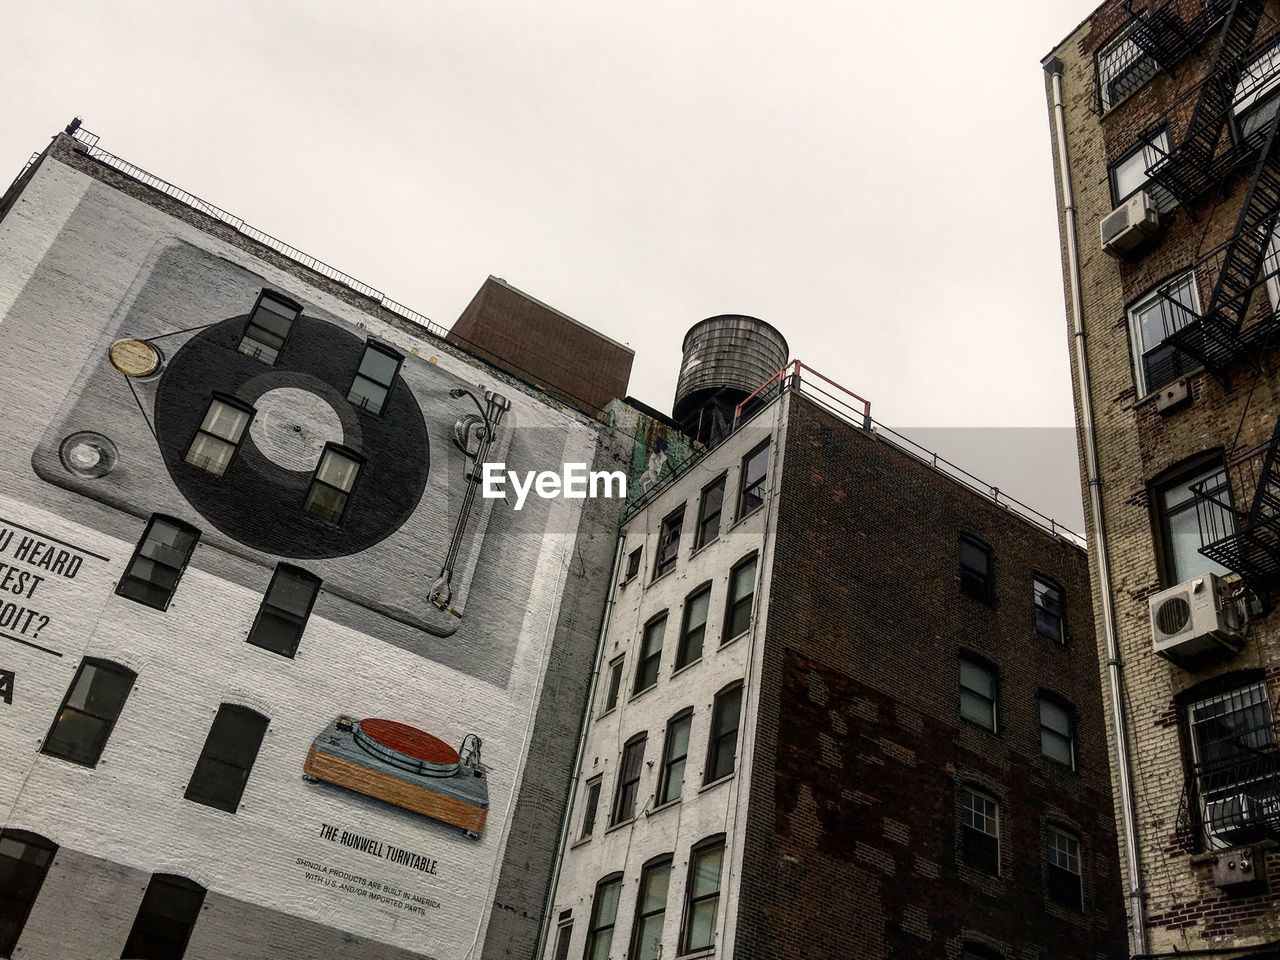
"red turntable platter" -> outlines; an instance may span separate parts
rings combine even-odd
[[[431,734],[400,722],[376,718],[360,720],[355,727],[355,741],[369,753],[398,767],[429,776],[449,776],[457,772],[460,764],[459,754],[452,746]]]

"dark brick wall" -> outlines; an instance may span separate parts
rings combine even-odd
[[[1085,555],[979,497],[889,444],[840,421],[793,394],[786,441],[742,888],[736,960],[958,957],[963,940],[987,943],[1008,958],[1090,958],[1123,954],[1125,931]],[[956,826],[956,785],[968,782],[1002,802],[1002,877],[990,878],[961,865]],[[1045,895],[1044,830],[1050,821],[1073,830],[1083,839],[1085,910],[1081,915],[1050,905]],[[1000,667],[1000,733],[989,732],[959,720],[957,654],[964,648]],[[1046,688],[1071,701],[1077,712],[1078,772],[1040,757],[1037,694]],[[965,598],[958,591],[957,536],[964,530],[994,547],[997,591],[993,607]],[[1061,646],[1034,631],[1031,571],[1044,571],[1067,589],[1067,643]]]
[[[489,277],[449,331],[449,341],[595,417],[610,400],[624,398],[635,353],[496,278]]]

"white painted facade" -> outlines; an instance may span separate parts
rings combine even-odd
[[[615,595],[605,626],[558,874],[541,956],[553,960],[561,937],[569,936],[568,958],[584,957],[597,882],[619,871],[623,877],[609,957],[618,960],[629,956],[642,866],[658,856],[673,856],[663,929],[661,958],[678,957],[691,847],[718,833],[726,838],[714,949],[688,955],[732,957],[752,752],[768,598],[787,397],[772,404],[653,497],[625,523]],[[735,773],[713,783],[703,783],[715,695],[738,680],[744,684]],[[681,799],[655,807],[667,722],[687,707],[694,710]],[[753,615],[747,632],[722,643],[730,570],[753,553],[758,556]],[[643,731],[648,737],[634,819],[609,826],[624,743]],[[678,670],[674,667],[685,599],[708,581],[712,586],[703,656]],[[768,437],[770,449],[766,501],[760,509],[739,520],[736,515],[743,457]],[[643,692],[633,693],[644,625],[665,609],[668,615],[658,682]],[[719,537],[695,550],[693,545],[701,491],[722,473],[728,475]],[[675,569],[654,580],[654,561],[662,520],[685,504],[684,525]],[[598,779],[602,786],[592,835],[583,837],[584,802],[589,786]],[[611,664],[623,659],[621,690],[615,709],[606,711]],[[639,574],[625,580],[628,555],[638,548],[642,550]]]

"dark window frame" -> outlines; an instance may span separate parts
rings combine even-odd
[[[706,949],[713,949],[715,945],[715,933],[720,918],[719,903],[723,896],[724,864],[724,857],[727,850],[726,835],[722,833],[705,838],[691,847],[688,863],[688,873],[685,887],[683,911],[679,933],[678,948],[679,955]],[[701,855],[718,848],[720,852],[720,865],[715,893],[695,897],[693,891],[696,868]],[[716,921],[713,925],[711,943],[695,945],[691,943],[693,913],[696,906],[714,898],[716,902]]]
[[[961,946],[961,960],[1004,960],[1003,954],[986,945],[972,941],[964,941]]]
[[[301,317],[304,308],[301,304],[284,294],[268,288],[263,288],[256,299],[253,308],[247,318],[236,346],[237,351],[273,367],[277,365]],[[295,315],[289,320],[288,330],[282,338],[280,346],[275,348],[276,356],[268,362],[257,352],[252,352],[244,349],[245,340],[253,339],[249,334],[256,325],[260,330],[265,330],[273,337],[279,337],[260,324],[255,324],[254,319],[264,299],[272,300],[293,310]],[[261,339],[255,342],[262,343]]]
[[[736,774],[738,767],[738,742],[742,727],[742,712],[744,705],[744,681],[737,679],[721,688],[714,696],[708,739],[707,754],[703,777],[704,787],[728,779]],[[718,730],[723,714],[727,696],[737,695],[737,718],[732,729]],[[729,770],[721,772],[721,761],[727,749],[730,759]]]
[[[136,914],[121,956],[151,960],[180,960],[184,956],[192,934],[198,922],[207,893],[206,887],[179,875],[157,873],[152,875]],[[177,937],[169,936],[157,943],[156,932],[138,927],[145,917],[154,917],[153,922],[161,925],[161,937],[165,927],[172,927],[175,923],[172,913],[175,900],[173,890],[180,890],[189,895],[198,893],[193,909],[189,909],[189,921],[184,933]],[[170,888],[169,894],[153,890],[158,884]],[[146,914],[149,905],[154,913]]]
[[[594,836],[595,828],[599,818],[599,801],[602,794],[603,774],[599,774],[584,783],[583,813],[579,828],[579,841]]]
[[[687,504],[682,503],[678,508],[668,513],[661,522],[657,546],[652,580],[655,581],[677,568],[683,532],[684,517]]]
[[[712,581],[706,581],[687,594],[683,602],[680,631],[678,638],[673,674],[701,660],[704,653],[711,606]],[[705,597],[704,619],[700,625],[691,626],[690,619],[695,602],[700,600]],[[691,655],[692,638],[697,635],[697,655]]]
[[[1170,135],[1167,124],[1161,124],[1138,135],[1136,143],[1108,164],[1108,179],[1113,210],[1117,209],[1128,200],[1146,188],[1150,182],[1149,178],[1136,188],[1124,195],[1120,195],[1116,177],[1117,168],[1148,148],[1153,146],[1163,133],[1167,139]],[[1169,140],[1171,147],[1173,141]]]
[[[765,492],[768,481],[770,459],[769,452],[772,437],[767,437],[742,457],[739,464],[738,493],[736,500],[735,522],[739,522],[755,513],[762,508],[766,499]],[[747,481],[747,469],[751,460],[763,450],[765,454],[763,474],[749,485]],[[761,491],[758,496],[758,502],[748,508],[747,504],[748,496],[755,495],[757,491]]]
[[[604,716],[616,708],[620,697],[625,665],[626,655],[622,654],[609,662],[609,673],[606,679],[606,691],[604,703],[604,708],[598,716]]]
[[[663,854],[652,858],[643,864],[638,882],[636,904],[629,949],[627,956],[628,960],[641,960],[641,938],[646,921],[660,915],[665,919],[670,893],[670,881],[674,863],[673,854]],[[666,869],[668,888],[660,909],[643,910],[647,894],[646,888],[647,883],[656,871]],[[662,949],[659,945],[659,956]]]
[[[116,662],[94,657],[84,657],[78,666],[45,737],[41,743],[40,752],[80,766],[95,768],[100,761],[103,754],[137,680],[137,672]],[[95,670],[112,673],[127,680],[128,687],[113,716],[95,714],[86,709],[70,706],[69,702],[87,667],[91,667]],[[55,733],[69,711],[87,716],[104,725],[102,734],[92,761],[88,762],[70,754],[65,747],[59,748],[55,743]]]
[[[1198,508],[1194,494],[1172,511],[1166,509],[1164,503],[1165,495],[1172,490],[1187,486],[1196,479],[1221,470],[1224,474],[1228,501],[1235,510],[1235,496],[1230,483],[1230,475],[1226,468],[1225,452],[1220,448],[1213,448],[1193,455],[1163,471],[1149,482],[1149,492],[1158,574],[1163,587],[1172,587],[1179,583],[1172,544],[1173,536],[1170,518],[1188,511],[1195,512]]]
[[[1000,672],[997,665],[981,656],[962,649],[957,656],[958,714],[962,721],[994,734],[1001,733],[1000,686]],[[990,702],[991,725],[965,716],[963,705],[965,692]],[[980,691],[965,685],[962,666],[966,662],[990,675],[992,688],[990,697]]]
[[[957,540],[957,564],[959,572],[961,595],[989,606],[995,606],[996,590],[995,552],[989,544],[972,534],[961,532]],[[986,557],[986,570],[981,574],[965,561],[964,552],[966,545],[980,552]]]
[[[553,960],[568,960],[571,944],[574,923],[570,920],[558,922],[555,944],[553,950]]]
[[[1137,315],[1140,309],[1156,301],[1163,290],[1173,291],[1184,286],[1189,290],[1192,303],[1189,309],[1195,313],[1202,312],[1204,302],[1201,296],[1199,272],[1193,264],[1173,271],[1125,305],[1125,327],[1130,345],[1130,365],[1136,396],[1141,399],[1156,393],[1161,387],[1203,369],[1200,364],[1168,343],[1173,331],[1166,332],[1158,344],[1148,345],[1143,334],[1142,324]],[[1155,367],[1154,356],[1161,351],[1166,355],[1159,360],[1167,366],[1167,375],[1162,378],[1149,375],[1149,371],[1159,372],[1162,368]],[[1189,314],[1184,323],[1176,329],[1181,329],[1191,319]],[[1163,310],[1170,311],[1178,309],[1166,305]],[[1183,311],[1167,316],[1181,316]]]
[[[1063,645],[1067,644],[1066,617],[1066,591],[1059,581],[1038,571],[1033,571],[1032,576],[1033,598],[1033,619],[1036,631],[1041,636]],[[1057,593],[1058,610],[1056,614],[1040,601],[1042,594],[1036,587],[1039,585]],[[1057,636],[1042,629],[1040,614],[1042,610],[1047,618],[1057,617]]]
[[[657,786],[655,793],[655,806],[660,806],[680,800],[683,795],[683,784],[687,770],[691,741],[693,715],[694,711],[692,707],[687,707],[670,717],[666,725]],[[677,756],[672,755],[674,736],[678,724],[685,724],[687,728],[683,753]],[[680,764],[680,774],[677,781],[672,775],[672,768]],[[676,792],[670,795],[674,783]]]
[[[623,584],[628,583],[639,575],[642,565],[642,556],[643,546],[638,546],[628,553],[623,580]]]
[[[258,758],[270,724],[270,718],[250,707],[241,704],[223,702],[218,708],[184,793],[184,799],[235,815],[240,807],[250,776]],[[210,751],[219,722],[233,715],[260,722],[260,734],[246,766],[240,766],[239,762],[222,756],[214,756]],[[197,784],[198,778],[210,778],[215,765],[242,770],[242,778],[229,789],[220,786],[214,787],[203,779]]]
[[[330,442],[325,444],[309,483],[303,505],[303,513],[314,521],[333,527],[340,526],[345,520],[350,508],[351,502],[355,497],[357,488],[364,473],[366,461],[364,457],[350,448],[334,442]],[[320,471],[331,451],[339,457],[343,457],[356,463],[356,471],[349,491],[344,491],[339,487],[320,479]],[[306,508],[311,499],[312,490],[318,485],[344,495],[341,511],[337,519],[332,519],[316,514]]]
[[[1077,713],[1073,704],[1064,697],[1052,691],[1042,690],[1037,693],[1037,721],[1039,732],[1041,757],[1059,766],[1074,771],[1078,770],[1078,758]],[[1069,763],[1065,763],[1043,750],[1046,731],[1055,737],[1067,740],[1071,758]],[[1045,725],[1043,709],[1045,703],[1063,712],[1067,721],[1068,731],[1066,735]]]
[[[718,539],[724,511],[724,500],[727,487],[727,472],[723,472],[716,478],[704,486],[700,492],[697,521],[695,525],[693,550],[697,550]],[[719,490],[719,503],[711,514],[707,513],[708,495],[714,488]],[[708,526],[713,527],[708,536]]]
[[[347,400],[355,409],[377,417],[383,416],[405,359],[404,355],[392,345],[372,338],[368,338],[348,391]],[[376,352],[396,362],[388,383],[383,383],[361,372],[365,358],[370,351]],[[356,385],[361,379],[385,391],[385,398],[375,411],[363,402],[358,402],[351,397]]]
[[[753,551],[734,564],[729,573],[722,630],[721,646],[749,632],[755,615],[755,602],[756,588],[759,571],[758,565],[759,557],[758,551]],[[750,564],[754,567],[749,592],[746,596],[734,600],[735,581],[739,573]],[[733,630],[733,625],[743,604],[747,605],[748,611],[745,625],[739,630]]]
[[[592,907],[588,923],[584,954],[584,960],[592,960],[597,939],[603,931],[608,930],[606,955],[610,954],[617,924],[618,907],[621,903],[623,872],[616,872],[605,876],[597,882],[592,902]],[[602,891],[611,886],[616,886],[612,920],[608,923],[600,923],[600,905],[602,901]]]
[[[205,409],[206,410],[187,445],[183,458],[183,463],[218,478],[224,478],[235,464],[240,453],[244,438],[249,431],[256,416],[256,407],[228,394],[217,392],[213,392]],[[204,423],[216,402],[248,414],[248,419],[236,440],[232,441],[208,430],[204,429]],[[202,435],[210,436],[217,442],[231,446],[232,451],[225,468],[219,474],[190,460],[193,448]]]
[[[1050,822],[1045,828],[1045,848],[1044,852],[1046,876],[1046,896],[1049,901],[1060,907],[1080,913],[1084,913],[1084,879],[1083,874],[1084,846],[1082,838],[1077,832]],[[1058,849],[1052,841],[1055,833],[1075,843],[1075,857],[1078,869],[1073,872],[1070,867],[1055,863],[1051,856]],[[1074,877],[1073,897],[1064,897],[1065,886],[1064,877]],[[1071,855],[1068,847],[1063,853],[1069,862]]]
[[[246,642],[259,648],[292,659],[296,654],[323,584],[321,578],[300,567],[282,562],[277,564],[259,607],[255,620],[246,638]],[[299,581],[308,581],[312,586],[312,591],[304,612],[300,614],[272,602],[271,598],[283,574]],[[296,627],[296,635],[287,649],[270,645],[262,639],[254,638],[263,629],[264,615],[276,618]]]
[[[7,841],[32,850],[40,851],[43,862],[38,862],[24,853],[17,856],[7,856],[9,860],[26,865],[27,887],[11,888],[0,893],[0,903],[11,909],[16,905],[18,909],[0,922],[0,956],[8,957],[14,952],[45,882],[51,866],[59,851],[59,846],[44,836],[27,831],[15,829],[0,829],[0,842]],[[33,882],[30,874],[39,871],[39,880]]]
[[[618,767],[617,779],[610,811],[609,828],[631,821],[637,814],[636,808],[639,800],[640,786],[643,780],[644,759],[647,748],[648,731],[643,731],[632,736],[624,743]],[[628,758],[636,751],[637,760],[633,777],[628,772]],[[624,805],[627,809],[622,817]]]
[[[640,649],[636,667],[636,673],[631,696],[635,696],[656,686],[660,677],[662,655],[665,642],[665,632],[669,618],[669,610],[663,610],[648,619],[641,630]],[[661,629],[656,631],[656,649],[650,650],[648,642],[652,631],[661,623]],[[645,684],[645,678],[650,675],[650,663],[654,664],[651,680]]]
[[[201,531],[186,522],[165,514],[154,513],[150,516],[115,589],[115,594],[147,607],[165,612],[170,606],[201,537]],[[141,554],[157,522],[168,524],[192,535],[192,541],[179,567]],[[175,572],[173,586],[162,603],[155,603],[126,592],[126,583],[132,579],[147,584],[154,582],[131,573],[140,559]]]
[[[1002,829],[1004,816],[999,799],[989,793],[965,783],[957,785],[957,827],[961,860],[966,867],[997,877],[1002,876]],[[995,834],[990,833],[972,824],[973,807],[962,799],[963,792],[994,805]],[[989,816],[984,809],[983,814],[984,820]],[[994,842],[994,851],[987,848]]]

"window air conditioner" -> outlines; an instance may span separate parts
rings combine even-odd
[[[1139,191],[1101,220],[1101,243],[1103,251],[1115,257],[1128,256],[1140,250],[1159,234],[1159,211],[1150,194],[1145,191]]]
[[[1204,574],[1161,592],[1152,597],[1149,604],[1154,648],[1156,653],[1176,663],[1182,664],[1212,653],[1236,654],[1241,649],[1244,633],[1241,610],[1237,602],[1225,597],[1221,579],[1213,574]]]

